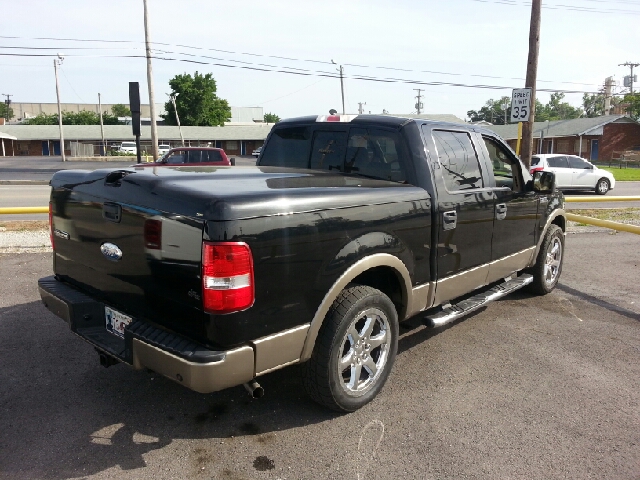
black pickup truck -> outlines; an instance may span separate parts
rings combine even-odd
[[[385,116],[329,116],[299,118],[280,122],[272,130],[254,167],[128,168],[116,170],[60,171],[51,180],[50,216],[54,275],[38,281],[44,305],[67,322],[72,331],[95,347],[104,366],[120,362],[153,370],[198,392],[211,392],[242,384],[256,394],[261,392],[255,378],[292,364],[304,363],[302,382],[312,399],[335,410],[354,411],[373,399],[382,388],[395,361],[399,322],[418,315],[430,326],[441,326],[523,286],[541,295],[553,290],[561,273],[565,230],[564,199],[555,189],[553,173],[536,172],[532,178],[511,149],[493,133],[478,127]]]

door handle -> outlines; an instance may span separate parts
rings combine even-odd
[[[507,210],[507,205],[503,203],[504,204],[497,204],[495,208],[496,208],[496,219],[498,220],[502,220],[507,217],[506,216]]]
[[[443,229],[446,230],[451,230],[456,228],[457,218],[457,212],[455,211],[446,211],[448,212],[443,212]]]

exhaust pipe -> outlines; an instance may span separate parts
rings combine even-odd
[[[255,380],[247,383],[242,384],[252,398],[260,398],[264,396],[264,390]]]

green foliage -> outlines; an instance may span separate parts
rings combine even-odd
[[[511,110],[511,97],[504,96],[497,100],[489,99],[479,111],[471,110],[467,112],[467,116],[469,117],[471,122],[484,121],[497,125],[505,124],[504,120],[505,118],[505,109],[507,122],[508,124],[510,120]]]
[[[265,114],[264,115],[264,122],[267,123],[276,123],[280,121],[280,117],[275,114],[271,113],[267,113]]]
[[[565,94],[557,92],[552,94],[548,103],[544,105],[536,99],[535,121],[557,120],[577,118],[581,116],[583,112],[581,108],[575,108],[566,102],[562,102]],[[485,104],[479,111],[470,110],[466,113],[471,122],[482,121],[490,122],[495,125],[500,125],[504,124],[505,104],[506,104],[507,123],[510,123],[511,98],[505,96],[498,100],[490,99]]]
[[[578,118],[583,114],[582,108],[576,108],[565,102],[561,102],[564,98],[564,93],[556,92],[557,93],[552,93],[549,102],[545,105],[543,105],[538,101],[536,99],[535,121],[547,121],[562,120]]]
[[[231,117],[231,110],[226,100],[217,97],[216,93],[217,89],[215,80],[210,73],[203,75],[197,72],[192,76],[188,74],[177,75],[168,82],[173,94],[177,94],[175,101],[181,124],[188,126],[223,126]],[[177,125],[173,103],[169,100],[165,105],[166,114],[162,115],[167,125]]]
[[[63,125],[100,125],[100,118],[98,113],[85,110],[78,112],[62,112],[62,121]],[[22,124],[29,125],[58,125],[58,115],[41,113],[35,117],[25,120]],[[108,125],[116,125],[120,123],[117,118],[118,117],[107,113],[103,113],[103,124]]]
[[[640,93],[634,93],[632,94],[625,94],[623,101],[624,103],[628,104],[627,111],[631,117],[635,120],[640,120]]]
[[[126,105],[122,104],[114,104],[111,109],[111,112],[113,116],[118,117],[130,117],[131,115],[131,111]]]
[[[605,100],[604,95],[600,94],[593,94],[583,93],[583,107],[585,116],[591,118],[599,116],[604,114],[604,108]]]
[[[0,118],[4,118],[10,120],[13,118],[13,109],[9,107],[7,107],[6,103],[0,103]],[[8,116],[7,114],[8,111]]]
[[[640,168],[634,167],[621,168],[619,167],[605,167],[599,166],[599,168],[606,170],[612,173],[616,181],[640,181]]]

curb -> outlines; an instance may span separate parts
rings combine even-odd
[[[0,180],[0,185],[49,185],[49,180]]]

